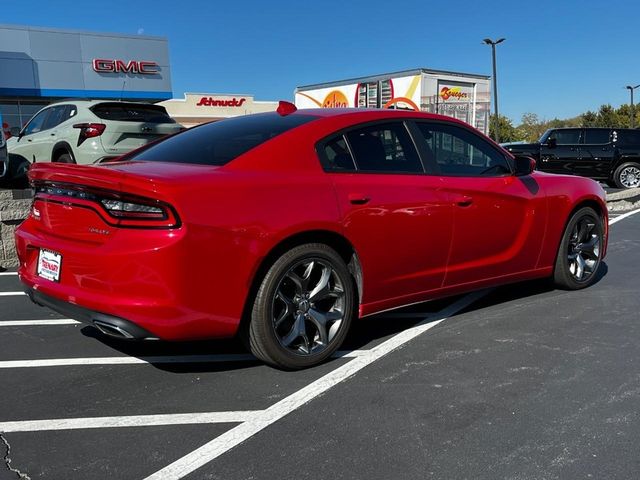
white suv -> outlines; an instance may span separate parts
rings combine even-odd
[[[34,115],[17,136],[9,139],[7,145],[10,154],[19,156],[23,162],[53,162],[87,164],[119,156],[159,138],[180,131],[183,127],[170,118],[164,107],[155,104],[111,101],[70,100],[49,105]]]

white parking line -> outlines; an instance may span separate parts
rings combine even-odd
[[[4,433],[61,430],[130,427],[160,426],[171,425],[226,423],[236,423],[248,421],[263,411],[229,411],[225,412],[217,412],[149,415],[82,418],[1,422],[0,423],[0,432]]]
[[[219,354],[217,355],[191,355],[136,357],[130,356],[104,357],[62,358],[54,359],[24,360],[0,361],[0,369],[23,368],[34,368],[68,366],[107,365],[163,364],[211,363],[258,361],[252,354]],[[332,357],[339,358],[354,358],[366,353],[366,350],[356,350],[352,351],[338,351]]]
[[[0,296],[21,296],[26,295],[26,293],[18,291],[12,291],[10,292],[0,292]]]
[[[0,327],[30,326],[41,326],[60,325],[76,324],[81,323],[75,320],[69,319],[45,319],[41,320],[0,320]]]
[[[17,276],[17,272],[12,272],[8,271],[10,272],[0,272],[0,276]]]
[[[270,425],[309,402],[341,382],[347,379],[372,363],[409,342],[428,330],[434,327],[450,316],[462,310],[487,294],[486,290],[467,295],[436,314],[433,320],[429,319],[424,321],[413,327],[407,329],[345,364],[263,411],[257,413],[245,422],[235,427],[148,477],[144,480],[160,480],[179,479],[193,472],[251,437]]]
[[[638,213],[640,213],[640,209],[635,209],[637,210],[634,210],[618,216],[614,218],[610,218],[609,223],[609,225],[612,225],[622,220]]]

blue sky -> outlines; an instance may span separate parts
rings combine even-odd
[[[579,0],[526,2],[485,0],[481,2],[464,0],[380,1],[259,1],[143,0],[84,2],[62,0],[50,1],[11,2],[3,10],[0,23],[164,36],[169,39],[174,97],[181,97],[184,92],[254,94],[257,100],[292,99],[295,86],[421,67],[491,75],[491,50],[481,39],[505,37],[506,41],[498,47],[498,86],[500,111],[518,124],[523,113],[532,112],[546,119],[571,117],[605,103],[618,106],[629,101],[629,93],[623,86],[640,84],[640,2],[612,0],[607,1]]]

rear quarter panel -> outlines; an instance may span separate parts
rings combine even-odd
[[[590,179],[581,177],[551,174],[536,171],[535,176],[543,186],[547,196],[549,216],[547,224],[546,234],[537,266],[541,268],[554,265],[561,239],[568,221],[572,213],[582,206],[588,206],[595,207],[596,211],[603,217],[604,223],[605,240],[603,248],[603,258],[606,253],[608,233],[608,215],[605,192],[598,183]]]
[[[255,275],[264,259],[274,247],[287,238],[298,233],[313,230],[327,230],[340,233],[338,209],[332,185],[326,177],[304,167],[306,162],[299,158],[296,169],[282,170],[277,168],[260,171],[231,171],[221,168],[206,182],[194,181],[189,188],[174,192],[169,200],[175,205],[187,231],[184,262],[189,265],[190,277],[189,284],[199,286],[191,291],[181,292],[194,308],[203,310],[214,309],[217,315],[233,318],[240,318]],[[267,156],[263,161],[270,162]],[[287,162],[296,162],[288,158]]]

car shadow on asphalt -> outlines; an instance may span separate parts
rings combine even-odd
[[[239,339],[210,340],[183,342],[143,341],[127,341],[106,336],[90,325],[80,329],[83,335],[92,338],[125,355],[141,358],[158,369],[173,373],[187,373],[218,372],[252,368],[262,365],[261,361],[249,355]],[[441,311],[460,299],[462,295],[450,297],[426,302],[360,319],[354,322],[348,335],[339,351],[368,350],[399,333],[420,323],[441,320]],[[489,290],[486,295],[448,318],[454,318],[459,315],[478,312],[490,307],[537,296],[563,296],[572,292],[556,289],[548,278],[510,284]],[[175,363],[154,361],[154,357],[179,357],[189,355],[223,355],[240,356],[238,361],[232,360],[204,362],[200,361]],[[608,274],[608,268],[605,262],[601,263],[594,285],[601,281]],[[344,362],[344,359],[334,357],[328,362]]]

